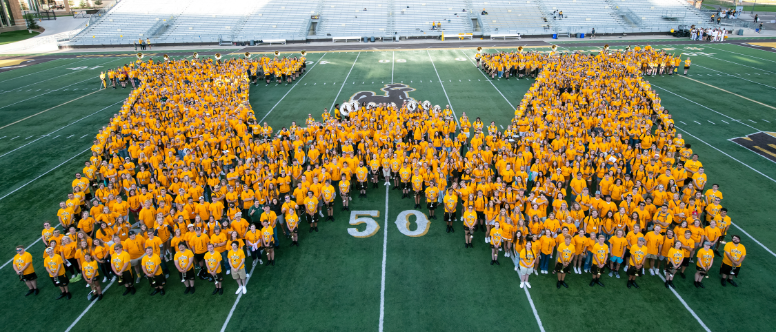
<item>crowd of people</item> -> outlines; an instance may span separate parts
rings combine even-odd
[[[96,136],[89,161],[71,184],[73,191],[60,205],[57,224],[44,223],[42,233],[45,271],[60,290],[59,298],[71,298],[69,286],[83,278],[97,300],[103,297],[101,285],[113,278],[125,288],[123,295],[134,294],[142,278],[148,279],[151,295],[165,294],[165,285],[176,269],[188,295],[196,291],[196,278],[214,283],[213,294],[223,294],[224,275],[231,275],[238,285],[237,293],[246,293],[246,266],[267,263],[274,266],[280,235],[298,247],[302,220],[308,233],[319,232],[319,222],[333,221],[337,205],[343,210],[382,184],[401,191],[407,207],[425,205],[432,220],[440,208],[448,233],[463,232],[465,248],[473,248],[475,235],[490,247],[490,265],[500,265],[499,255],[512,259],[520,276],[520,287],[530,287],[529,275],[557,273],[557,288],[567,287],[567,274],[590,274],[590,286],[603,286],[602,274],[618,279],[622,270],[628,275],[627,288],[639,287],[636,281],[640,276],[664,274],[666,288],[693,263],[696,287],[701,287],[716,258],[721,256],[720,283],[734,285],[747,251],[737,235],[724,244],[731,223],[719,185],[708,186],[702,162],[674,127],[672,118],[642,75],[649,74],[649,63],[672,63],[676,58],[648,47],[621,52],[603,51],[599,55],[507,52],[477,56],[484,70],[536,79],[509,122],[499,125],[455,114],[450,108],[408,101],[401,105],[364,104],[346,114],[325,110],[318,121],[310,114],[302,127],[294,122],[278,130],[256,121],[248,102],[248,85],[263,62],[282,63],[282,59],[195,60],[135,63],[142,84],[132,92],[120,111]],[[29,288],[27,295],[39,293],[32,256],[19,245],[12,268]],[[274,71],[271,80],[301,73],[303,65],[292,72]]]
[[[724,28],[692,28],[690,31],[690,36],[691,40],[703,41],[714,42],[721,42],[725,41],[729,32]]]

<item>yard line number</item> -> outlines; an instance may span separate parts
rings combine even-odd
[[[417,237],[424,236],[428,231],[430,226],[430,222],[424,213],[416,210],[406,210],[399,213],[395,222],[398,230],[403,234],[410,237]],[[365,224],[363,231],[356,227],[351,227],[346,230],[351,236],[359,238],[367,238],[376,234],[380,229],[380,225],[372,218],[378,218],[380,215],[380,211],[374,210],[351,211],[349,224],[355,226]],[[411,231],[413,221],[416,227]]]

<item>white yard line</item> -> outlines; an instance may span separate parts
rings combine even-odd
[[[776,87],[775,87],[757,82],[746,79],[742,77],[737,76],[726,73],[707,67],[699,65],[696,65],[699,67],[714,71],[725,75],[728,76],[743,80],[756,84],[764,86],[772,89],[776,89]]]
[[[13,78],[8,79],[3,81],[3,83],[6,83],[11,82],[16,79],[32,75],[37,74],[62,67],[75,64],[79,62],[85,61],[90,59],[82,59],[82,60],[69,63],[58,66],[43,70],[20,76]],[[54,61],[61,60],[59,59],[55,60],[51,60]],[[64,59],[60,59],[62,60],[64,60]]]
[[[668,287],[671,291],[683,305],[691,314],[701,326],[705,331],[710,332],[712,332],[711,331],[695,312],[694,312],[684,300],[673,287]],[[658,273],[659,278],[665,282],[665,281],[664,277],[660,274]]]
[[[53,171],[70,161],[83,154],[91,149],[91,147],[89,147],[70,158],[61,163],[53,168],[47,171],[26,183],[10,192],[4,196],[0,197],[0,200],[2,200],[35,181],[40,178]]]
[[[222,332],[226,331],[227,326],[232,317],[237,306],[239,302],[243,295],[242,293],[238,294],[232,307],[220,331]],[[250,276],[246,279],[245,284],[247,287],[247,284],[250,279],[254,274],[254,270],[257,265],[254,265],[251,269],[249,273]]]
[[[8,127],[26,120],[36,116],[54,109],[80,99],[86,97],[95,93],[99,92],[101,90],[97,90],[87,94],[70,100],[57,105],[52,107],[36,113],[23,118],[6,125],[0,127],[0,129],[4,129]]]
[[[711,111],[723,116],[731,120],[741,124],[749,127],[755,130],[760,131],[762,131],[750,125],[743,122],[737,120],[723,113],[717,111],[706,106],[700,104],[696,102],[685,97],[675,93],[667,89],[658,86],[654,84],[652,84],[652,86],[667,92],[678,97]]]
[[[42,237],[38,237],[36,240],[25,248],[25,251],[29,250],[30,248],[36,244],[41,241]],[[1,266],[0,265],[0,270],[1,270],[11,263],[14,260],[12,259],[11,259],[5,263]],[[61,227],[60,226],[59,224],[54,227],[55,228]]]
[[[762,58],[757,57],[741,53],[737,52],[730,51],[722,49],[711,47],[706,46],[706,48],[722,51],[730,53],[732,53],[744,56],[761,60],[766,61],[772,62],[776,62],[776,61]],[[750,48],[745,47],[745,48],[750,49]],[[739,47],[743,47],[745,46],[741,46]]]
[[[759,245],[769,253],[775,257],[776,257],[776,253],[775,253],[760,242],[753,237],[747,232],[742,228],[734,223],[730,223],[740,230],[753,241]]]
[[[360,56],[360,51],[359,51],[346,77],[341,85],[341,87],[338,92],[334,99],[333,103],[332,103],[330,109],[329,107],[330,112],[333,112],[333,108],[342,90],[346,84],[348,78],[357,61],[359,56]]]
[[[541,332],[545,332],[542,322],[538,314],[538,312],[533,302],[529,291],[527,287],[524,288],[524,290],[532,310],[538,325]]]
[[[497,91],[504,99],[510,106],[513,109],[510,111],[514,112],[516,110],[514,106],[513,105],[494,84],[481,70],[478,69],[476,65],[466,53],[461,50],[461,53],[464,54],[475,67],[475,69],[483,75],[486,79]]]
[[[433,67],[440,83],[449,105],[451,110],[453,111],[454,118],[456,122],[457,125],[460,125],[459,122],[458,118],[451,103],[448,95],[447,94],[440,76],[439,75],[434,63],[433,59],[431,56],[429,51],[427,49],[427,53],[431,61]]]
[[[299,82],[301,82],[304,77],[321,61],[326,54],[325,52],[312,67],[303,74],[300,78],[284,95],[262,118],[262,119],[257,122],[259,123],[263,122],[266,117],[271,113],[288,94],[297,86]]]
[[[37,98],[39,98],[44,95],[46,95],[50,93],[64,89],[66,87],[81,83],[90,80],[99,79],[95,77],[91,77],[84,80],[76,82],[60,88],[59,89],[55,89],[50,91],[27,98],[1,107],[0,108],[1,109],[29,100]]]
[[[740,63],[722,59],[717,57],[709,56],[709,58],[716,60],[734,64],[737,65],[742,66],[760,71],[770,73],[776,73],[776,72],[774,72],[762,69],[759,68],[746,65]],[[747,75],[749,75],[748,72]]]
[[[387,240],[388,222],[389,200],[389,191],[390,186],[386,186],[385,211],[385,218],[383,230],[384,232],[383,250],[382,261],[381,286],[380,295],[380,307],[379,324],[378,331],[383,332],[384,328],[384,320],[385,298],[386,265],[387,259]]]
[[[92,307],[96,302],[96,300],[93,300],[87,307],[76,319],[66,330],[65,332],[70,332],[74,327],[82,318]],[[102,292],[105,293],[115,282],[116,281],[111,281],[107,286],[102,289]]]
[[[395,51],[392,51],[392,65],[391,80],[391,84],[395,83],[394,82],[394,76],[395,58]]]

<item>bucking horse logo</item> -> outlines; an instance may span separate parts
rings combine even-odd
[[[395,103],[396,107],[401,107],[405,101],[409,102],[414,100],[414,98],[408,96],[408,92],[417,90],[405,84],[397,83],[392,84],[387,84],[380,90],[385,93],[382,95],[378,95],[372,91],[360,91],[351,96],[350,101],[358,101],[361,105],[371,103],[380,104],[384,103],[386,104]]]

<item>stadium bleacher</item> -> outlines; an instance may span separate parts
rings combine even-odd
[[[70,40],[70,44],[87,45],[131,44],[141,38],[151,38],[152,44],[167,43],[202,43],[269,40],[275,42],[372,37],[390,39],[397,37],[435,37],[444,34],[448,37],[455,37],[460,34],[484,36],[588,33],[593,28],[602,33],[645,32],[667,31],[681,24],[699,24],[708,20],[704,14],[683,0],[451,0],[394,0],[386,2],[367,2],[355,0],[220,0],[217,5],[208,0],[122,0],[108,12]],[[431,29],[434,22],[442,23],[440,29]]]

